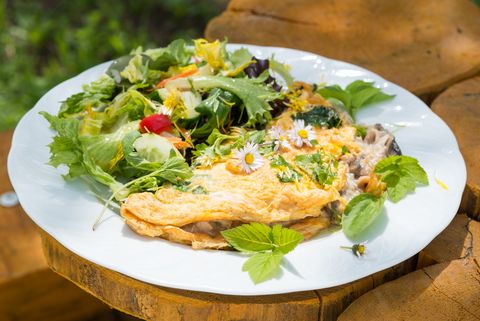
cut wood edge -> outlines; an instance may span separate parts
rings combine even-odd
[[[416,265],[416,256],[393,267],[348,284],[328,289],[321,290],[262,296],[233,296],[174,289],[156,286],[139,281],[92,263],[74,254],[62,246],[48,234],[42,231],[43,247],[48,263],[53,270],[112,307],[126,313],[139,318],[151,320],[169,320],[196,319],[221,320],[229,318],[233,315],[241,319],[260,319],[265,321],[282,319],[307,321],[312,320],[328,320],[339,315],[351,302],[364,293],[381,284],[412,271]]]
[[[467,258],[433,265],[411,273],[396,280],[387,283],[367,293],[351,304],[339,317],[338,321],[355,320],[476,320],[480,319],[480,291],[478,291],[480,279],[480,266],[476,258]]]
[[[249,319],[276,320],[285,318],[291,320],[317,320],[319,311],[319,300],[314,291],[309,291],[267,296],[233,296],[174,289],[156,286],[139,281],[92,263],[76,255],[65,248],[45,232],[42,232],[43,246],[48,263],[53,270],[112,307],[130,315],[147,320],[202,320],[206,319],[214,321],[227,319],[233,315],[242,319]]]
[[[480,223],[470,218],[465,214],[457,214],[447,228],[441,233],[425,248],[419,254],[417,269],[423,268],[427,266],[439,263],[447,262],[458,259],[472,258],[476,258],[480,257]]]
[[[467,184],[463,194],[460,210],[478,221],[480,218],[480,136],[477,129],[480,128],[480,77],[475,77],[456,84],[449,88],[435,99],[432,104],[432,109],[437,115],[443,119],[454,133],[465,161],[467,169]]]
[[[362,295],[382,284],[398,278],[415,270],[417,263],[417,257],[413,256],[405,261],[398,264],[390,268],[383,270],[361,279],[341,286],[316,291],[320,298],[321,306],[319,321],[336,320],[341,313],[353,302]]]
[[[363,66],[406,88],[428,102],[436,95],[452,84],[480,73],[479,41],[470,36],[479,32],[480,28],[477,22],[480,14],[474,4],[466,0],[454,2],[444,1],[436,6],[426,1],[421,1],[415,9],[407,11],[405,5],[392,3],[387,5],[380,1],[374,1],[366,5],[362,2],[353,0],[340,3],[323,1],[301,1],[294,10],[293,4],[269,0],[256,1],[232,0],[226,11],[209,22],[205,31],[206,38],[210,40],[227,38],[233,42],[297,48]],[[358,41],[370,37],[367,45]],[[360,22],[371,21],[368,25],[358,23]],[[452,48],[451,43],[460,44]],[[391,28],[381,28],[388,24]],[[425,16],[431,17],[425,21]]]

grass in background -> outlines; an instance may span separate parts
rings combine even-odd
[[[107,2],[88,0],[66,1],[12,1],[0,0],[0,130],[13,128],[24,113],[47,91],[56,84],[77,74],[86,69],[99,63],[128,53],[133,49],[139,46],[146,48],[162,46],[178,37],[189,38],[202,36],[206,23],[225,8],[228,0],[146,0]]]

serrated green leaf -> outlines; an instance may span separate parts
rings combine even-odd
[[[272,250],[275,248],[272,233],[272,229],[267,225],[255,222],[250,222],[252,223],[242,225],[235,228],[220,232],[228,243],[238,251],[250,253],[255,252]]]
[[[273,226],[272,231],[273,240],[278,250],[285,254],[286,254],[293,250],[303,239],[303,235],[300,233],[292,229],[284,228],[282,225],[278,224]]]
[[[284,253],[279,250],[273,250],[275,251],[264,253],[257,253],[250,257],[244,264],[241,271],[247,272],[254,283],[257,284],[272,278],[276,276],[280,271],[280,264],[282,260]]]
[[[342,216],[342,228],[345,235],[351,238],[355,238],[361,235],[375,220],[380,214],[382,210],[384,201],[384,197],[378,197],[368,193],[364,193],[356,196],[350,200]]]
[[[381,177],[381,179],[387,186],[387,191],[390,201],[397,202],[406,196],[410,192],[414,191],[417,183],[424,185],[428,185],[428,177],[426,173],[415,158],[407,156],[390,156],[378,162],[375,167],[374,172]]]

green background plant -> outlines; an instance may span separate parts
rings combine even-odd
[[[31,108],[40,97],[54,85],[77,74],[86,69],[99,63],[125,54],[138,46],[149,48],[162,46],[176,38],[189,38],[202,36],[206,23],[225,8],[227,0],[147,0],[107,2],[88,0],[66,1],[12,1],[0,0],[0,130],[12,128],[26,111]]]

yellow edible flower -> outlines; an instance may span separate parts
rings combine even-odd
[[[294,110],[300,112],[304,111],[308,103],[308,101],[300,98],[301,94],[301,90],[296,90],[286,94],[287,99],[288,97],[289,102],[287,105]]]
[[[225,64],[224,59],[224,51],[223,44],[218,40],[209,43],[207,40],[203,39],[194,39],[195,47],[195,55],[201,58],[206,61],[209,65],[215,69],[219,69],[224,68]]]
[[[187,108],[186,107],[181,96],[179,91],[175,89],[174,89],[169,92],[169,93],[167,97],[163,102],[164,110],[161,112],[170,116],[175,112],[179,112],[183,111]]]

